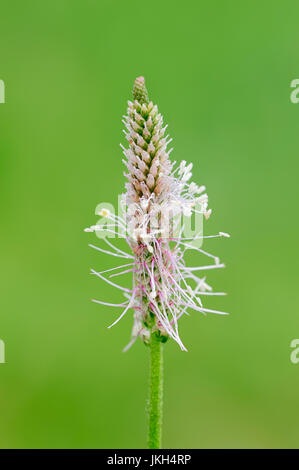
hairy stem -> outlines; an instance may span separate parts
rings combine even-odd
[[[152,333],[150,340],[150,385],[149,408],[149,420],[148,443],[149,449],[157,449],[161,448],[162,426],[163,389],[163,345],[156,333]]]

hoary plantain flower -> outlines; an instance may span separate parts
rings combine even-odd
[[[128,102],[127,116],[124,116],[125,134],[129,147],[123,147],[126,183],[126,190],[121,199],[122,214],[115,215],[107,209],[103,209],[98,213],[107,221],[84,230],[101,233],[101,239],[109,246],[109,250],[90,245],[100,251],[127,260],[125,264],[100,272],[92,270],[92,273],[123,292],[125,300],[119,304],[93,300],[99,304],[123,308],[122,313],[110,326],[115,325],[131,308],[134,313],[134,322],[131,341],[125,349],[129,348],[138,337],[150,345],[151,355],[149,446],[153,448],[160,446],[161,438],[162,392],[162,343],[171,337],[179,345],[182,350],[186,350],[179,333],[179,319],[186,314],[188,310],[193,310],[206,314],[227,314],[221,311],[208,309],[203,306],[202,297],[209,295],[225,295],[220,292],[214,292],[206,280],[206,276],[200,276],[200,272],[223,267],[218,258],[203,250],[201,245],[204,238],[229,237],[226,233],[220,232],[216,235],[204,236],[202,232],[186,236],[186,222],[193,216],[208,218],[212,212],[208,207],[208,197],[203,186],[199,186],[190,180],[192,176],[192,163],[187,164],[184,160],[178,165],[170,160],[168,146],[171,140],[166,133],[167,126],[163,126],[163,118],[156,105],[149,100],[144,78],[139,76],[135,81],[133,91],[134,102]],[[184,258],[186,251],[191,249],[206,256],[212,263],[194,267],[186,266]],[[106,273],[110,278],[127,273],[132,273],[132,285],[127,288],[116,284],[102,274]],[[109,235],[125,238],[129,248],[129,253],[118,248],[108,239]]]

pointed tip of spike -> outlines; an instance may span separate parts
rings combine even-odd
[[[149,101],[148,93],[145,84],[145,78],[142,76],[138,76],[140,77],[137,77],[134,83],[133,92],[133,96],[134,100],[137,100],[141,105],[144,103],[148,103]]]

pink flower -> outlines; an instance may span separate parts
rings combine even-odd
[[[201,249],[203,239],[230,235],[219,231],[219,235],[204,237],[201,231],[190,236],[183,236],[186,231],[186,223],[192,216],[209,218],[211,211],[208,207],[208,197],[203,186],[198,186],[190,180],[192,176],[192,165],[183,161],[177,166],[170,160],[168,146],[171,141],[166,133],[167,126],[163,126],[163,118],[156,105],[149,101],[144,79],[140,77],[135,80],[133,92],[134,102],[128,102],[128,110],[123,122],[126,128],[125,135],[129,144],[128,148],[122,147],[125,158],[123,161],[127,169],[125,175],[127,179],[126,191],[121,200],[125,214],[121,216],[104,209],[99,214],[106,218],[106,224],[93,226],[84,230],[100,232],[107,235],[117,235],[126,240],[131,253],[121,250],[105,237],[101,239],[108,245],[109,250],[92,246],[98,250],[112,256],[126,259],[128,263],[106,270],[110,273],[110,278],[132,272],[132,287],[126,289],[103,276],[103,272],[91,272],[123,292],[125,299],[123,303],[117,304],[93,300],[100,304],[123,308],[121,315],[111,326],[115,325],[131,308],[134,313],[134,321],[132,339],[126,349],[140,336],[147,343],[151,333],[156,331],[161,341],[165,341],[170,337],[178,343],[182,350],[186,349],[180,338],[178,321],[189,309],[204,313],[227,314],[223,312],[205,308],[202,303],[202,297],[208,295],[225,295],[214,291],[206,282],[206,276],[199,277],[197,272],[223,267],[218,258]],[[186,267],[184,259],[185,253],[189,248],[206,256],[214,263],[202,266]]]

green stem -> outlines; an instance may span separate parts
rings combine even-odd
[[[150,385],[149,408],[149,420],[148,443],[149,449],[161,449],[162,425],[163,390],[163,345],[156,333],[152,333],[150,339]]]

